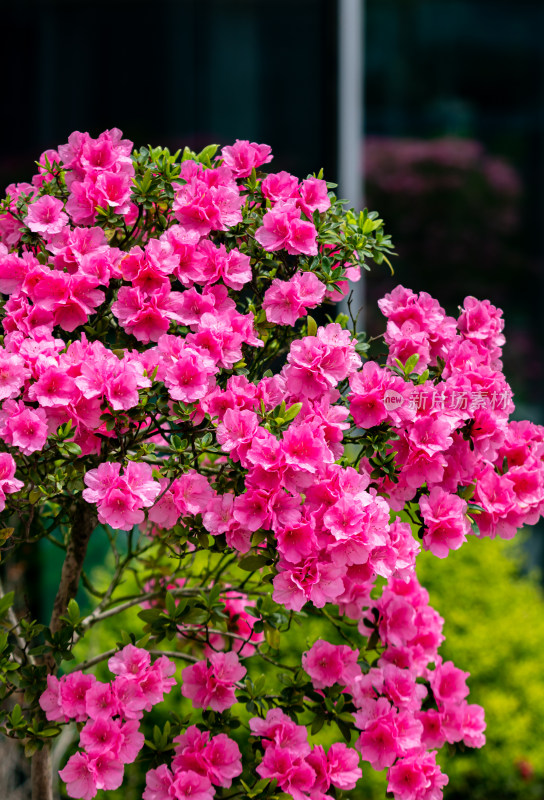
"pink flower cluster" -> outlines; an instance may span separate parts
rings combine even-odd
[[[234,176],[238,178],[248,177],[254,169],[272,160],[271,147],[267,145],[263,144],[252,143],[247,140],[236,140],[233,146],[227,146],[222,149],[222,156],[225,165],[230,168]]]
[[[24,487],[24,483],[14,477],[16,466],[15,462],[11,455],[7,453],[0,453],[0,511],[4,510],[5,504],[6,494],[16,493]]]
[[[356,706],[355,721],[361,733],[356,745],[364,758],[378,771],[388,767],[389,789],[397,800],[432,800],[441,796],[441,787],[448,782],[436,764],[436,749],[447,743],[463,742],[469,747],[481,747],[485,742],[484,712],[480,706],[467,704],[465,697],[469,694],[465,679],[470,675],[455,667],[452,662],[443,663],[437,651],[443,639],[442,630],[443,620],[428,604],[428,594],[412,576],[408,581],[391,578],[376,604],[379,638],[386,646],[376,666],[347,686]],[[427,680],[434,705],[422,710],[422,703],[427,697],[427,688],[417,681],[423,678]],[[374,616],[367,612],[367,624],[373,624]]]
[[[96,207],[111,208],[118,214],[127,214],[130,207],[130,197],[134,169],[131,158],[132,142],[122,139],[122,132],[115,128],[104,132],[96,139],[92,139],[88,133],[75,132],[70,136],[67,144],[59,146],[58,152],[64,167],[70,170],[65,181],[71,193],[65,207],[72,221],[77,225],[92,225],[96,219]]]
[[[361,669],[357,662],[359,653],[344,645],[333,645],[323,640],[317,640],[309,651],[303,652],[302,661],[303,668],[311,678],[313,686],[317,689],[321,689],[332,686],[337,683],[345,686],[352,685],[361,675]]]
[[[5,398],[0,411],[0,438],[7,444],[21,451],[26,455],[44,448],[49,435],[55,432],[60,425],[70,422],[73,428],[72,437],[85,453],[99,452],[102,438],[114,436],[100,416],[105,412],[130,410],[140,403],[139,390],[151,386],[150,381],[144,374],[144,361],[136,354],[125,353],[121,359],[98,341],[89,343],[83,333],[79,340],[66,346],[62,340],[55,338],[43,327],[38,327],[28,337],[18,330],[8,333],[4,338],[4,348],[0,348],[0,393]]]
[[[242,773],[241,754],[237,744],[224,733],[211,737],[209,731],[202,731],[193,724],[181,735],[175,738],[176,747],[171,769],[165,764],[148,772],[146,778],[146,788],[143,794],[143,800],[204,800],[212,800],[215,794],[215,787],[230,787],[233,779]]]
[[[263,760],[256,769],[261,778],[276,779],[281,790],[289,795],[295,800],[331,800],[327,792],[331,786],[346,791],[354,789],[362,774],[359,764],[359,756],[353,749],[342,743],[334,743],[327,752],[319,745],[311,748],[307,739],[307,730],[305,726],[298,725],[279,708],[269,710],[265,719],[255,718],[250,719],[250,727],[254,737],[259,737],[264,753]]]
[[[204,513],[208,507],[214,493],[206,477],[191,469],[179,478],[171,480],[159,479],[160,497],[148,513],[148,519],[166,530],[172,528],[180,518],[193,516],[200,513]]]
[[[242,221],[241,207],[243,202],[239,188],[230,169],[226,166],[219,166],[212,170],[205,168],[193,161],[187,161],[182,164],[180,178],[184,180],[185,184],[173,184],[176,191],[173,206],[175,215],[185,232],[205,237],[212,231],[226,230]]]
[[[144,509],[152,506],[161,490],[161,484],[152,478],[152,468],[147,464],[129,460],[122,476],[120,473],[121,467],[120,463],[102,462],[97,469],[89,470],[85,475],[85,483],[88,488],[83,491],[83,496],[86,501],[97,505],[99,523],[104,523],[121,530],[129,530],[135,525],[144,521]]]
[[[191,700],[194,708],[210,708],[214,711],[222,712],[229,708],[236,702],[235,691],[235,684],[242,679],[246,673],[246,668],[241,665],[237,653],[233,652],[212,652],[207,661],[200,661],[193,665],[186,667],[182,673],[182,694]]]
[[[314,212],[323,213],[331,206],[325,181],[315,178],[308,178],[299,185],[295,177],[284,171],[267,177],[262,181],[261,190],[263,195],[272,206],[264,215],[262,227],[257,230],[255,237],[265,250],[273,252],[284,248],[290,255],[303,255],[314,256],[318,254],[317,231],[312,220]],[[302,213],[308,218],[303,220]]]
[[[267,320],[276,324],[293,326],[297,320],[307,314],[306,308],[314,308],[321,304],[325,294],[325,285],[311,272],[296,273],[289,281],[283,281],[279,279],[274,279],[270,287],[266,290],[263,302],[263,308],[266,313]]]
[[[391,442],[390,449],[395,451],[398,480],[380,479],[375,485],[379,493],[388,493],[390,508],[400,510],[426,485],[426,491],[419,503],[425,526],[423,546],[442,558],[462,544],[470,530],[466,516],[467,505],[457,494],[458,488],[475,486],[473,501],[483,509],[478,515],[477,522],[482,535],[510,537],[524,524],[531,524],[544,511],[543,432],[540,427],[525,423],[508,422],[508,417],[513,408],[510,390],[500,370],[500,353],[503,342],[501,312],[486,302],[467,298],[458,322],[446,316],[435,300],[424,293],[416,295],[400,286],[379,303],[388,318],[386,339],[389,345],[388,363],[393,366],[395,357],[404,362],[415,353],[419,356],[415,369],[424,379],[415,385],[370,361],[350,378],[350,409],[356,425],[366,429],[386,422],[398,438]],[[444,362],[438,380],[425,379],[425,368],[436,369],[438,357]],[[523,448],[528,461],[526,468],[516,456],[511,465],[507,453]],[[471,409],[458,399],[467,396],[474,398]],[[496,403],[497,398],[507,398],[506,403]]]
[[[245,480],[247,490],[243,495],[218,497],[212,510],[203,517],[204,524],[213,535],[225,533],[228,543],[242,551],[248,550],[251,533],[261,528],[274,530],[280,556],[278,576],[274,579],[274,599],[288,608],[299,611],[308,600],[320,608],[332,601],[348,608],[357,602],[359,611],[367,599],[375,574],[388,576],[398,570],[399,574],[413,565],[418,546],[406,524],[389,525],[389,507],[384,499],[369,490],[369,475],[334,463],[341,455],[343,431],[346,427],[347,410],[334,402],[340,397],[335,385],[356,373],[361,361],[355,350],[355,340],[336,323],[317,330],[317,335],[294,341],[280,377],[262,380],[257,386],[229,378],[226,391],[215,390],[200,403],[204,411],[218,419],[217,440],[224,451],[248,471]],[[268,411],[281,399],[288,405],[301,404],[300,412],[279,439],[263,425],[258,411],[261,400]]]
[[[176,682],[172,677],[176,666],[163,655],[152,664],[149,653],[132,645],[128,645],[116,655],[109,659],[109,668],[117,677],[110,683],[100,683],[94,676],[75,672],[58,679],[50,674],[47,679],[48,687],[38,700],[49,721],[62,722],[72,719],[85,725],[80,730],[80,751],[71,756],[59,775],[66,784],[68,796],[85,800],[92,800],[100,789],[117,789],[122,783],[125,764],[133,763],[144,744],[144,736],[139,729],[143,713],[162,701]]]

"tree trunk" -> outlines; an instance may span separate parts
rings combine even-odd
[[[96,511],[92,506],[81,500],[76,506],[58,590],[54,602],[50,624],[51,634],[57,633],[62,626],[61,618],[66,612],[70,600],[76,596],[90,537],[97,524]],[[32,757],[31,773],[32,795],[32,800],[53,800],[51,757],[50,746],[46,745],[42,750],[36,752]],[[51,655],[46,661],[51,675],[56,671],[56,665],[54,659]]]
[[[51,753],[49,745],[45,745],[42,750],[37,751],[32,757],[31,772],[32,800],[53,800],[51,760]]]
[[[54,603],[50,626],[51,631],[54,635],[61,627],[60,617],[66,613],[69,601],[76,596],[89,540],[92,533],[97,524],[96,511],[93,506],[81,500],[76,507],[71,532],[63,565],[59,587]]]

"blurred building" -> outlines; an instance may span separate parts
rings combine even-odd
[[[386,219],[399,252],[396,279],[414,289],[433,292],[451,312],[467,293],[487,298],[504,309],[506,322],[505,370],[515,392],[519,415],[543,422],[544,257],[544,4],[536,0],[366,0],[366,132],[371,138],[366,149],[367,197]],[[391,281],[384,275],[378,286],[369,279],[369,300],[374,300]]]

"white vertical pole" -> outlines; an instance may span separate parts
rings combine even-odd
[[[363,207],[364,164],[363,153],[364,118],[363,94],[364,78],[364,0],[338,0],[338,188],[338,196],[344,198],[358,211]],[[362,307],[358,320],[358,329],[364,329],[365,323],[364,315],[365,290],[363,269],[361,280],[353,286],[353,300],[352,307],[356,313]]]

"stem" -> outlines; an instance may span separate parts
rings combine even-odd
[[[43,749],[37,751],[32,757],[31,772],[32,800],[53,800],[52,785],[51,753],[49,745],[44,745]]]
[[[99,606],[82,622],[83,629],[87,629],[98,622],[116,615],[130,608],[140,604],[150,599],[154,599],[163,595],[165,590],[161,589],[140,595],[118,605],[102,612]],[[197,594],[197,589],[186,589],[172,590],[171,594],[175,596],[189,596]]]
[[[76,596],[89,540],[97,524],[96,511],[87,503],[80,501],[76,507],[73,518],[71,532],[61,573],[61,577],[51,616],[50,628],[53,635],[59,631],[62,626],[61,617],[66,613],[69,601]],[[46,744],[32,756],[31,769],[32,800],[53,800],[51,755],[50,745]],[[51,653],[47,661],[50,672],[54,673],[56,666]]]
[[[97,524],[96,513],[92,506],[81,500],[76,507],[73,519],[71,532],[62,569],[60,583],[54,603],[50,625],[51,631],[53,635],[58,632],[62,624],[60,618],[66,613],[69,601],[76,596],[89,540],[91,535]]]
[[[91,667],[108,659],[119,652],[118,648],[114,648],[98,655],[78,665],[78,671],[82,671]],[[202,659],[180,652],[152,649],[147,651],[152,655],[165,656],[183,660],[192,663],[196,663]]]

